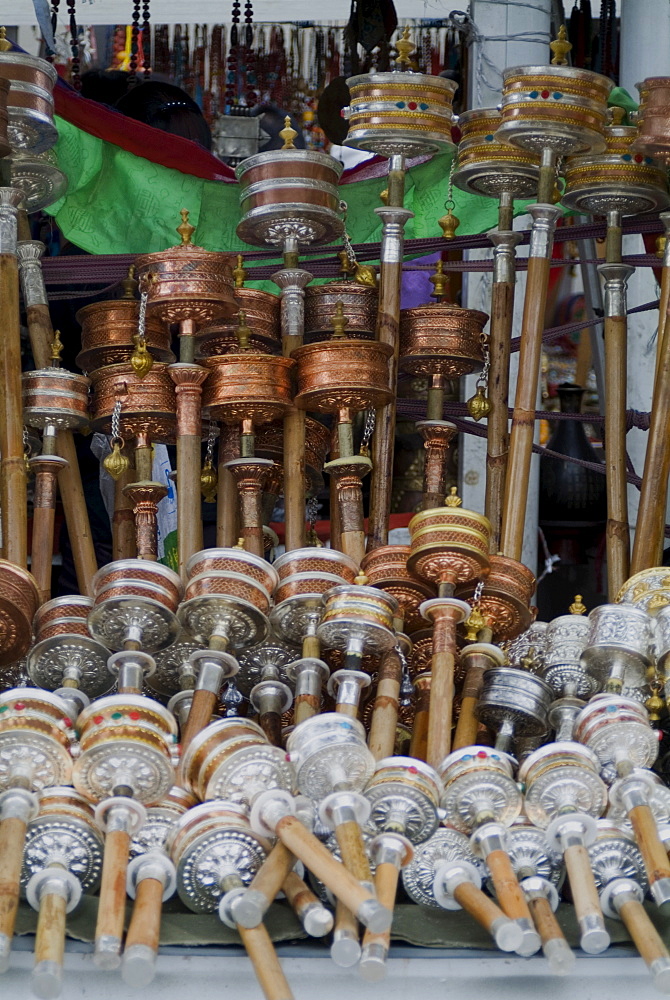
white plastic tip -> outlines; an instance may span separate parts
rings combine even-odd
[[[324,906],[315,904],[304,914],[303,925],[304,929],[308,935],[315,938],[319,938],[325,936],[333,929],[334,921],[332,913]]]
[[[57,962],[51,961],[42,961],[37,964],[34,969],[31,976],[31,989],[34,995],[42,1000],[53,1000],[61,995],[62,987],[62,968]]]
[[[556,975],[566,975],[572,972],[575,964],[575,955],[565,939],[559,938],[549,940],[543,944],[543,952],[547,960],[552,973]]]
[[[500,950],[506,952],[517,952],[522,945],[523,939],[523,933],[521,928],[511,919],[504,917],[499,917],[492,925],[491,930],[495,943]]]
[[[361,946],[357,939],[346,936],[342,936],[334,940],[331,945],[330,952],[333,963],[342,968],[349,968],[357,964],[361,956]]]
[[[4,934],[0,934],[0,974],[7,972],[9,967],[11,947],[11,938]]]
[[[96,966],[101,970],[110,971],[117,969],[121,963],[121,939],[110,935],[106,935],[96,940],[93,960]]]
[[[130,947],[124,952],[122,966],[122,978],[127,985],[138,989],[146,987],[154,978],[155,974],[156,954],[154,950],[146,945],[137,944]]]

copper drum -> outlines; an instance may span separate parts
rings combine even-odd
[[[452,526],[469,530],[488,539],[490,535],[490,523],[485,516],[460,506],[450,506],[446,505],[442,507],[432,508],[418,512],[410,521],[408,527],[411,539],[420,530],[431,527],[448,527]]]
[[[87,621],[86,617],[82,618],[78,617],[68,618],[55,618],[47,624],[43,623],[37,633],[36,638],[38,642],[58,636],[67,635],[67,636],[78,635],[89,636]]]
[[[347,623],[351,623],[351,630],[354,630],[355,623],[359,621],[364,624],[374,622],[393,632],[393,620],[398,611],[397,603],[393,597],[368,586],[342,585],[333,589],[327,597],[324,613],[320,625],[320,630],[330,623],[337,623],[342,619]]]
[[[649,156],[631,149],[638,133],[636,127],[608,126],[605,131],[606,149],[603,154],[592,154],[568,158],[565,167],[566,190],[561,200],[566,206],[578,212],[599,215],[616,210],[626,216],[665,209],[670,201],[668,196],[666,170]]]
[[[41,639],[45,637],[42,633],[51,623],[65,619],[69,620],[79,618],[86,621],[93,603],[90,598],[80,595],[68,595],[68,596],[55,598],[45,603],[38,609],[33,623],[37,638]]]
[[[632,145],[631,151],[657,156],[666,162],[670,151],[670,77],[651,77],[636,85],[640,95],[640,103],[637,119],[638,137]]]
[[[52,205],[65,195],[68,187],[68,176],[59,168],[55,150],[47,150],[41,153],[18,151],[13,153],[10,160],[11,186],[18,188],[23,192],[23,202],[27,213],[31,214]],[[0,107],[0,137],[2,134],[2,111]]]
[[[342,233],[343,225],[339,210],[338,181],[343,168],[340,162],[323,153],[294,149],[283,149],[261,153],[247,158],[235,168],[240,188],[240,208],[242,217],[237,229],[237,236],[246,243],[253,245],[283,245],[287,238],[295,238],[300,245],[307,246],[330,242]]]
[[[413,679],[420,674],[431,669],[432,649],[433,630],[427,626],[425,618],[423,621],[424,628],[416,631],[412,634],[412,648],[409,658],[409,670],[411,678]]]
[[[344,116],[350,123],[345,145],[377,153],[387,157],[403,154],[407,157],[450,151],[454,148],[451,133],[454,118],[452,109],[453,97],[458,85],[453,81],[432,75],[409,72],[386,72],[365,74],[347,79],[350,92],[350,106],[344,109]]]
[[[458,163],[453,175],[453,183],[459,188],[469,193],[498,198],[503,194],[510,194],[514,199],[533,197],[537,191],[539,171],[539,159],[535,154],[495,140],[495,134],[502,121],[501,112],[493,107],[467,111],[460,114],[458,120],[461,138],[458,148]]]
[[[40,153],[52,147],[59,137],[53,121],[54,114],[53,89],[57,79],[56,69],[44,60],[16,51],[0,51],[0,78],[11,82],[7,100],[8,122],[8,138],[12,149]]]
[[[342,303],[344,316],[346,320],[346,334],[348,338],[374,339],[376,327],[378,303],[378,291],[376,287],[365,286],[352,281],[333,281],[322,285],[305,288],[304,317],[304,335],[306,343],[327,338],[333,331],[333,321],[338,303]]]
[[[298,363],[297,377],[298,389],[295,399],[296,405],[302,409],[323,412],[335,412],[346,407],[358,411],[373,407],[377,408],[393,401],[393,392],[389,387],[388,362],[393,353],[393,346],[374,341],[365,341],[342,339],[335,339],[303,346],[294,351],[292,356]]]
[[[139,311],[139,301],[131,299],[115,300],[93,303],[84,307],[77,312],[76,317],[82,328],[81,333],[82,349],[75,360],[82,370],[89,372],[99,368],[128,362],[134,348],[133,337],[138,333]],[[176,359],[170,348],[170,331],[154,317],[146,316],[145,335],[147,349],[154,359],[162,362],[171,363]]]
[[[354,560],[345,554],[334,549],[319,547],[306,547],[285,552],[276,559],[273,566],[282,581],[297,574],[324,574],[335,574],[340,578],[338,582],[343,582],[353,583],[358,574],[358,567]]]
[[[181,601],[183,589],[179,576],[172,570],[160,563],[137,559],[124,559],[109,563],[101,568],[94,576],[92,582],[93,593],[97,596],[102,588],[121,581],[128,587],[128,593],[132,594],[133,581],[137,581],[141,583],[155,584],[168,592],[175,607]]]
[[[487,573],[489,565],[488,551],[490,528],[488,520],[482,515],[457,507],[445,507],[419,512],[410,522],[411,551],[407,564],[408,570],[422,579],[435,583],[464,583]]]
[[[9,80],[0,78],[0,159],[9,155],[11,151],[11,147],[8,140],[8,131],[7,133],[8,120],[7,101],[9,92],[10,84]]]
[[[116,400],[121,401],[121,433],[126,439],[147,433],[154,442],[167,444],[174,443],[176,431],[176,407],[175,386],[164,363],[154,363],[150,371],[142,378],[137,377],[130,363],[112,365],[92,372],[91,377],[93,392],[91,404],[91,425],[93,429],[106,434],[111,433],[111,418]]]
[[[484,360],[481,335],[488,318],[485,313],[445,303],[436,303],[400,311],[400,348],[399,369],[413,375],[442,375],[448,378],[455,378],[481,370]]]
[[[233,294],[238,309],[244,311],[246,324],[251,331],[249,346],[254,352],[274,354],[281,350],[281,335],[280,322],[281,302],[279,296],[259,289],[243,287],[234,290]],[[218,322],[200,329],[197,334],[197,350],[200,357],[210,357],[239,351],[237,333],[238,323],[235,318],[228,322]]]
[[[142,290],[148,292],[147,313],[165,324],[178,323],[192,319],[198,327],[239,311],[233,295],[233,283],[232,270],[234,258],[229,255],[208,251],[189,242],[157,253],[142,255],[135,260],[136,276]]]
[[[203,408],[207,410],[211,418],[227,423],[239,423],[247,417],[260,424],[281,418],[292,405],[293,399],[291,373],[296,364],[294,359],[249,352],[242,352],[204,360],[211,373],[203,386]]]
[[[22,393],[24,420],[28,426],[43,427],[48,424],[63,429],[81,428],[88,423],[88,394],[89,380],[84,376],[58,368],[48,368],[43,370],[25,372],[22,376]]]
[[[266,736],[257,724],[244,718],[231,718],[223,720],[217,720],[194,737],[183,758],[182,765],[184,775],[189,785],[197,793],[197,786],[202,765],[213,753],[227,745],[236,745],[242,741],[266,742]]]
[[[244,574],[262,585],[265,591],[271,594],[277,586],[279,578],[275,569],[265,560],[240,548],[214,548],[202,550],[190,557],[186,564],[186,574],[189,579],[199,575],[215,572],[230,572]]]
[[[312,571],[308,572],[300,572],[283,578],[275,592],[274,599],[277,604],[291,597],[304,594],[324,594],[333,589],[333,587],[341,585],[343,581],[341,577],[331,573],[321,571]]]
[[[39,604],[39,596],[34,578],[28,571],[4,559],[0,559],[0,666],[13,663],[26,654],[32,642],[31,625]]]
[[[153,582],[129,581],[120,580],[101,587],[97,590],[94,603],[96,607],[110,600],[115,600],[119,598],[133,598],[155,600],[174,613],[177,607],[170,592],[165,588]]]
[[[366,575],[368,585],[380,589],[394,597],[398,603],[404,619],[404,631],[408,634],[425,627],[425,621],[418,610],[420,603],[436,596],[435,588],[413,577],[406,567],[410,552],[410,546],[396,545],[379,546],[367,553],[361,564],[361,569]]]
[[[516,560],[500,555],[491,555],[489,559],[490,567],[479,601],[479,607],[483,615],[490,621],[495,643],[512,640],[530,627],[536,615],[536,609],[529,606],[536,584],[535,577],[529,569]],[[476,587],[476,581],[471,581],[456,590],[456,596],[461,599],[468,600],[473,597]]]
[[[607,100],[614,82],[602,75],[586,70],[561,66],[516,66],[503,70],[502,122],[496,134],[497,140],[539,153],[548,147],[558,156],[588,152],[601,152],[605,149],[604,129],[607,118]]]
[[[216,571],[211,571],[191,577],[186,586],[185,600],[206,595],[221,595],[240,599],[253,605],[264,613],[268,612],[270,605],[270,595],[265,588],[254,580],[240,573]]]

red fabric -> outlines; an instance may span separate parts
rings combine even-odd
[[[157,164],[200,178],[228,183],[236,183],[234,170],[196,143],[152,127],[123,115],[95,101],[83,97],[65,82],[59,79],[54,90],[55,110],[58,115],[75,126],[92,135]],[[381,157],[376,157],[343,172],[340,183],[346,184],[352,181],[386,176],[388,160]]]
[[[407,527],[411,519],[415,516],[415,512],[408,512],[406,513],[391,514],[389,518],[389,531],[398,528]],[[316,521],[315,527],[316,533],[320,541],[327,541],[330,537],[330,520]],[[284,540],[285,526],[284,522],[273,522],[269,525],[275,532],[282,544]],[[366,517],[365,522],[365,528],[367,532],[368,520]]]

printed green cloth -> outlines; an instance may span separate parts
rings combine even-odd
[[[56,149],[59,164],[69,179],[67,194],[48,209],[66,238],[92,254],[135,254],[159,251],[176,244],[180,208],[189,208],[191,223],[197,227],[196,243],[210,250],[234,252],[251,249],[237,238],[235,230],[240,218],[238,185],[205,180],[155,164],[91,135],[57,117],[59,137]],[[407,175],[405,206],[415,214],[406,227],[406,239],[441,236],[437,221],[444,213],[449,187],[450,156],[442,155],[413,167]],[[381,223],[373,208],[380,206],[379,195],[385,186],[384,177],[343,184],[341,192],[348,205],[347,228],[353,243],[378,242],[381,237]],[[485,232],[497,224],[497,201],[465,193],[453,188],[454,212],[460,219],[459,236]]]

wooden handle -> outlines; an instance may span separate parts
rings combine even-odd
[[[667,319],[668,307],[670,300],[670,267],[664,266],[661,271],[661,276],[658,318],[658,328],[656,350],[654,383],[658,377],[660,362],[662,355],[665,330]]]
[[[587,849],[580,844],[568,846],[564,853],[564,858],[577,918],[592,916],[602,917],[602,912]]]
[[[350,873],[360,882],[372,883],[372,874],[360,827],[354,820],[339,824],[335,829],[335,834],[340,851],[343,863]]]
[[[287,551],[303,547],[305,542],[305,412],[294,408],[284,417],[283,444],[284,492],[285,508],[285,543]]]
[[[376,867],[374,880],[375,888],[378,901],[389,910],[394,911],[400,869],[393,863],[382,863]],[[379,945],[386,955],[390,947],[391,928],[384,932],[375,934],[366,929],[363,938],[363,951],[371,945]]]
[[[159,944],[164,885],[159,879],[145,878],[137,883],[136,894],[126,940],[126,951],[135,945],[142,945],[157,953]]]
[[[338,499],[338,491],[335,476],[329,477],[329,500],[330,522],[330,547],[342,552],[341,543],[341,523]],[[331,461],[340,457],[338,425],[337,421],[333,421],[329,453]]]
[[[643,857],[650,885],[662,878],[670,878],[670,864],[666,850],[659,837],[655,820],[651,809],[648,805],[644,804],[633,807],[628,814],[633,827],[635,839]]]
[[[316,906],[322,909],[323,905],[316,895],[311,891],[302,878],[294,871],[290,871],[282,883],[282,889],[288,901],[299,920],[303,923],[309,911]]]
[[[293,868],[296,862],[296,856],[279,840],[271,850],[263,864],[259,869],[250,884],[248,889],[259,892],[266,898],[268,907],[274,901]]]
[[[237,504],[237,495],[235,481],[229,469],[225,467],[226,457],[219,461],[218,468],[216,544],[221,547],[231,547],[235,545],[239,536],[238,527]],[[222,447],[220,443],[220,455],[224,455]],[[224,427],[222,427],[221,439],[223,439]]]
[[[489,348],[490,368],[487,393],[490,405],[487,421],[487,445],[485,511],[491,525],[490,551],[495,553],[499,550],[502,521],[502,511],[509,442],[508,423],[510,347],[514,310],[514,284],[510,282],[493,282],[491,297],[491,312],[489,332]]]
[[[431,661],[431,672],[432,676],[427,739],[427,763],[436,769],[449,753],[451,748],[455,658],[452,651],[434,652]]]
[[[62,968],[65,944],[67,899],[60,895],[55,893],[44,894],[40,902],[34,949],[35,966],[43,962],[53,963]]]
[[[501,548],[503,555],[521,561],[526,518],[527,490],[518,487],[529,481],[540,365],[550,265],[549,258],[531,256],[528,261],[527,282],[524,303],[519,360],[519,369],[511,430],[509,456],[506,475],[501,538]]]
[[[398,652],[394,649],[389,651],[383,656],[378,676],[377,690],[368,739],[368,746],[376,761],[394,755],[399,705],[399,694],[402,677],[402,666]]]
[[[664,943],[641,903],[637,900],[631,899],[620,904],[618,912],[630,935],[641,957],[649,967],[658,959],[666,959],[670,956]]]
[[[238,931],[253,967],[258,981],[266,1000],[293,1000],[293,995],[285,976],[274,947],[267,930],[263,924],[259,924],[256,928],[250,929],[238,926]]]
[[[335,921],[333,931],[333,942],[331,948],[331,954],[335,963],[343,967],[350,967],[356,964],[360,956],[359,925],[353,913],[339,899],[336,900]]]
[[[126,896],[126,876],[131,838],[128,832],[120,830],[114,830],[107,833],[105,838],[103,862],[97,921],[95,932],[96,945],[103,937],[117,939],[120,944],[123,933]]]
[[[604,354],[607,391],[605,402],[605,432],[607,444],[607,452],[605,458],[608,517],[606,533],[608,592],[614,598],[629,576],[630,550],[627,493],[626,464],[627,322],[626,317],[614,317],[606,316],[604,320]]]
[[[282,716],[279,712],[271,711],[260,713],[258,721],[268,740],[273,746],[282,747]]]
[[[355,561],[359,566],[365,555],[365,534],[363,530],[358,531],[342,531],[340,535],[340,550]],[[342,517],[341,511],[339,516]]]
[[[520,886],[508,855],[503,850],[494,850],[485,859],[495,887],[496,894],[500,907],[509,918],[514,920],[525,919],[532,922],[530,911],[524,893]]]
[[[426,697],[421,697],[421,692],[417,700],[412,729],[412,733],[409,751],[409,756],[416,758],[425,762],[427,758],[428,730],[429,711],[428,692],[425,692]]]
[[[201,435],[183,434],[177,437],[177,464],[178,472],[177,497],[178,547],[179,571],[182,577],[185,573],[185,566],[190,556],[203,549],[203,534],[202,519],[200,511],[201,505],[200,476],[201,470]]]
[[[37,584],[40,604],[44,603],[50,599],[51,593],[52,564],[55,517],[55,506],[33,506],[33,522],[31,552],[31,571]]]
[[[477,743],[477,735],[479,728],[479,722],[475,713],[482,687],[485,670],[483,664],[470,664],[468,667],[461,695],[460,709],[453,740],[452,749],[457,750],[467,746],[471,746]]]
[[[374,898],[373,894],[340,863],[316,837],[308,831],[295,816],[286,816],[277,823],[275,832],[280,839],[326,887],[354,913],[358,914],[361,906],[369,900]]]
[[[552,909],[548,899],[539,896],[529,900],[529,906],[533,921],[541,939],[543,945],[552,940],[557,939],[566,940],[561,928]]]
[[[0,396],[0,469],[1,473],[0,492],[0,514],[2,522],[2,542],[4,558],[24,568],[27,568],[27,481],[24,457],[22,408],[20,319],[19,312],[19,282],[18,259],[14,253],[0,253],[0,298],[3,315],[3,332],[0,338],[0,371],[2,375],[2,392]]]
[[[213,692],[203,689],[197,689],[194,693],[189,715],[181,737],[182,754],[185,752],[193,738],[209,724],[218,700],[217,695]]]
[[[135,468],[128,468],[122,472],[119,478],[115,481],[114,504],[114,512],[112,518],[112,544],[113,560],[132,558],[137,557],[137,549],[135,537],[135,528],[133,512],[133,504],[123,491],[126,487],[135,481]]]
[[[5,935],[11,939],[14,932],[20,893],[20,878],[27,823],[16,817],[9,817],[0,822],[0,936]]]
[[[491,898],[469,881],[464,881],[454,890],[453,895],[457,903],[491,935],[495,937],[494,924],[506,915],[503,911]]]

